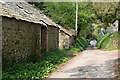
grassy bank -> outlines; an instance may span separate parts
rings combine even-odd
[[[107,34],[105,34],[98,42],[97,46],[99,49],[108,50],[113,50],[120,49],[120,44],[119,46],[120,42],[119,39],[120,41],[119,37],[120,39],[120,32],[116,32],[116,33],[111,34],[113,35]]]

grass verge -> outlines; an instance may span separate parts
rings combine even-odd
[[[16,64],[4,69],[3,68],[2,76],[3,80],[7,79],[11,80],[10,79],[14,80],[21,79],[27,80],[36,79],[40,79],[38,80],[45,78],[47,78],[50,74],[51,72],[57,68],[58,64],[59,64],[63,63],[69,59],[69,58],[65,53],[68,51],[64,50],[55,50],[57,51],[53,51],[45,52],[43,56],[44,59],[35,63],[29,62],[28,64],[27,62],[23,63]]]

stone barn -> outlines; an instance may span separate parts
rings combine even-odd
[[[70,30],[66,29],[59,25],[57,26],[60,28],[59,33],[59,49],[69,49],[71,45],[73,45],[75,42],[75,31],[74,30]]]
[[[74,35],[69,32],[68,30],[61,27],[54,22],[46,16],[39,10],[36,9],[31,5],[24,1],[25,2],[12,2],[0,3],[1,6],[0,7],[1,26],[2,40],[2,57],[3,65],[13,63],[21,62],[26,61],[30,59],[39,59],[41,56],[41,52],[47,51],[55,49],[61,49],[65,48],[68,49],[70,45],[74,42]]]
[[[0,4],[1,5],[3,5],[0,8],[0,15],[2,23],[1,22],[2,28],[2,57],[3,62],[8,63],[6,62],[12,63],[10,62],[15,62],[26,61],[32,54],[36,53],[39,55],[35,56],[39,58],[41,55],[40,56],[41,51],[44,51],[54,49],[58,49],[59,37],[59,28],[55,26],[57,25],[40,11],[36,9],[31,5],[26,2],[21,2],[23,3],[17,2],[6,2],[8,3],[4,3]]]

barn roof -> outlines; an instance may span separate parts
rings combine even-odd
[[[75,36],[75,30],[71,29],[67,29],[59,25],[57,25],[60,29],[62,31],[68,35],[71,36]]]
[[[45,25],[47,25],[56,26],[55,22],[54,22],[46,16],[39,10],[38,10],[28,3],[24,1],[25,2],[9,2],[1,3],[0,5],[3,5],[1,6],[0,7],[0,15],[9,17],[13,17],[17,19],[23,20],[35,23],[39,23]]]
[[[27,1],[22,0],[21,2],[10,2],[0,3],[0,15],[3,16],[14,18],[19,19],[17,20],[22,20],[35,23],[41,24],[45,26],[49,25],[52,26],[60,28],[60,30],[61,30],[71,36],[74,35],[74,31],[72,31],[68,30],[57,24],[50,19],[45,15],[38,9],[34,8],[34,6],[29,4],[30,3],[25,2]]]

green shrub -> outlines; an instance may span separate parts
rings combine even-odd
[[[120,78],[120,73],[115,76],[115,77],[119,80]]]
[[[115,32],[117,33],[114,33],[108,37],[103,41],[101,45],[101,49],[106,50],[113,50],[120,49],[120,45],[118,44],[120,44],[119,40],[120,34],[120,32]]]
[[[88,48],[89,43],[88,42],[84,37],[80,36],[78,36],[76,40],[76,44],[73,46],[71,46],[70,51],[75,53],[78,52],[82,51],[86,49],[87,46]]]
[[[78,44],[83,47],[84,50],[89,44],[87,40],[83,37],[82,36],[78,36],[76,43],[80,43]]]
[[[88,48],[89,42],[87,41],[88,40],[83,37],[81,37],[81,41],[83,44],[85,49],[87,46]]]
[[[105,39],[109,37],[111,35],[108,33],[106,34],[99,39],[97,44],[97,48],[101,48],[101,45]]]
[[[74,53],[76,53],[82,51],[84,49],[80,46],[78,47],[72,46],[71,45],[70,51]]]
[[[63,63],[68,60],[69,57],[64,53],[68,52],[64,50],[59,51],[61,50],[57,50],[55,51],[51,51],[43,53],[43,58],[42,60],[35,63],[29,62],[28,64],[27,62],[23,63],[16,64],[4,69],[3,68],[2,76],[4,80],[5,78],[12,79],[16,79],[14,80],[19,79],[24,79],[28,80],[33,79],[38,79],[47,78],[50,74],[57,66],[59,64]]]

